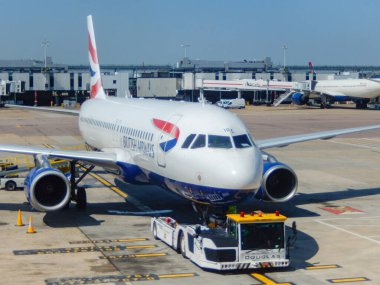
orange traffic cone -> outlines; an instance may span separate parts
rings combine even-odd
[[[19,208],[18,213],[17,222],[16,226],[24,226],[24,225],[22,221],[22,218],[21,211]]]
[[[27,231],[27,233],[32,234],[32,233],[36,233],[36,232],[33,226],[32,225],[32,216],[30,216],[29,219],[29,223]]]

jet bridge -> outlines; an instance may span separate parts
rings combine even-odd
[[[224,91],[234,91],[238,92],[238,98],[241,98],[241,91],[254,91],[253,102],[256,103],[264,103],[268,105],[274,103],[279,104],[288,98],[294,91],[299,90],[310,90],[312,86],[309,82],[291,82],[274,80],[250,79],[245,79],[241,80],[235,80],[231,81],[221,80],[203,80],[199,85],[201,90]],[[286,92],[279,97],[275,98],[276,96],[272,95],[273,92]]]

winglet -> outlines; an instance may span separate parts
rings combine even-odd
[[[95,37],[92,19],[92,15],[87,15],[88,41],[89,58],[90,66],[91,81],[90,98],[96,98],[105,99],[106,95],[103,88],[101,79],[100,68],[98,60],[96,45]]]

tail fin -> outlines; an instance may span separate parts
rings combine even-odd
[[[309,61],[308,65],[309,63],[309,73],[314,73],[314,69],[313,65],[311,61]]]
[[[105,99],[106,95],[103,88],[101,80],[100,68],[98,60],[96,45],[95,37],[92,19],[91,15],[87,16],[88,39],[89,58],[90,66],[91,81],[90,98],[98,98]]]

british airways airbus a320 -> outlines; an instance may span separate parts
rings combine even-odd
[[[55,211],[65,207],[73,200],[84,207],[86,201],[85,191],[77,185],[87,172],[75,181],[75,163],[83,162],[114,170],[125,182],[141,184],[145,183],[158,185],[168,189],[192,201],[197,205],[224,206],[251,197],[276,202],[285,202],[292,198],[297,190],[297,177],[292,169],[262,150],[267,148],[284,146],[294,143],[318,139],[325,139],[339,135],[368,130],[379,129],[380,125],[369,126],[254,141],[246,127],[238,117],[230,112],[217,107],[205,104],[128,98],[124,99],[107,97],[103,89],[92,21],[92,16],[87,16],[90,70],[91,74],[91,99],[84,102],[79,112],[79,128],[85,142],[94,151],[78,151],[49,149],[37,147],[0,144],[0,151],[29,154],[34,155],[38,165],[27,175],[25,191],[30,204],[36,209],[42,211]],[[71,161],[72,169],[70,178],[49,164],[50,157],[67,159]]]

